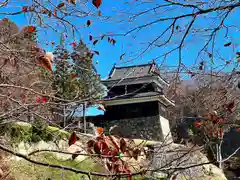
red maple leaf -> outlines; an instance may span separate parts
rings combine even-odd
[[[98,8],[101,6],[102,2],[102,0],[93,0],[92,2],[95,7]]]
[[[195,123],[194,121],[194,126],[200,128],[201,126],[201,122],[200,121],[196,121]]]
[[[23,6],[22,8],[22,12],[27,12],[28,10],[28,6]]]
[[[68,144],[70,146],[73,144],[75,144],[77,140],[77,137],[75,132],[73,132],[70,137]]]
[[[77,46],[76,42],[73,42],[69,44],[73,47],[76,47]]]
[[[47,102],[47,98],[46,97],[42,97],[42,103],[46,103]]]

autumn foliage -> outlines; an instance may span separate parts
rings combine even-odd
[[[220,110],[211,112],[201,119],[197,121],[194,122],[194,126],[197,128],[202,129],[203,131],[207,136],[207,137],[212,139],[213,140],[222,139],[224,135],[224,132],[226,132],[230,129],[232,124],[230,119],[228,119],[228,115],[233,113],[235,108],[235,103],[233,100],[232,102],[225,104],[224,104]]]
[[[103,128],[97,128],[98,135],[92,139],[89,140],[86,144],[87,152],[91,155],[97,155],[97,157],[103,161],[105,166],[106,170],[116,175],[117,174],[123,174],[128,177],[127,178],[128,180],[132,180],[132,178],[131,173],[132,175],[131,165],[129,164],[129,160],[131,159],[138,160],[139,156],[143,156],[145,154],[145,150],[141,147],[137,147],[135,143],[133,141],[122,138],[115,136],[105,136],[103,132]],[[69,146],[77,142],[77,136],[75,132],[73,132],[69,140]],[[73,157],[76,158],[76,156]]]

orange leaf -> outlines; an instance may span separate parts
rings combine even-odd
[[[104,129],[100,127],[99,127],[97,128],[96,129],[96,130],[99,136],[103,134]]]
[[[75,132],[73,132],[70,137],[68,144],[70,146],[73,144],[75,144],[77,140],[77,137]]]
[[[64,7],[65,3],[61,3],[57,5],[57,9],[58,7],[59,9],[63,7]]]
[[[26,30],[28,33],[32,33],[36,32],[36,27],[34,26],[28,26],[27,25]]]
[[[99,8],[101,6],[102,2],[102,0],[93,0],[92,3],[96,8]]]
[[[89,20],[87,20],[87,26],[89,27],[91,25],[91,21]]]
[[[223,47],[227,47],[231,45],[233,43],[229,42],[223,45],[225,46]]]
[[[54,9],[54,11],[53,16],[56,17],[57,15],[57,9]]]
[[[102,16],[102,15],[101,11],[98,11],[98,16]]]
[[[28,6],[23,6],[22,8],[22,12],[27,12],[28,10]]]

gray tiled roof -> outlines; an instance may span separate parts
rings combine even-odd
[[[113,67],[113,68],[109,75],[109,80],[115,80],[125,78],[125,79],[130,78],[132,78],[146,76],[150,75],[150,73],[149,72],[152,65],[153,64],[145,64],[141,65],[132,66],[124,67]]]

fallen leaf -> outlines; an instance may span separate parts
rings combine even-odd
[[[223,45],[225,46],[223,47],[227,47],[231,45],[233,43],[229,42]]]
[[[99,8],[101,6],[102,2],[102,0],[93,0],[92,3],[96,8]]]

